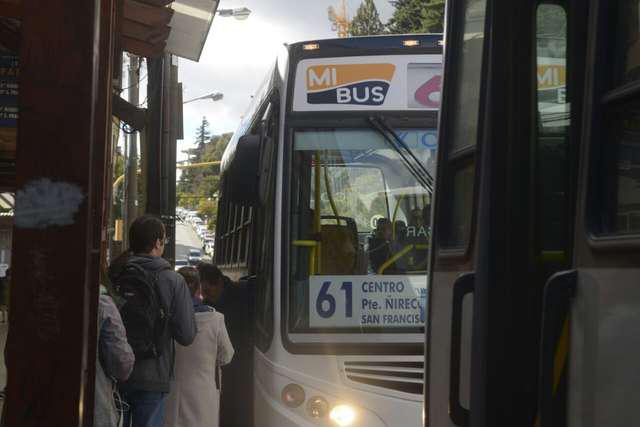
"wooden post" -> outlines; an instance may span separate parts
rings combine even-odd
[[[108,132],[110,113],[111,34],[101,34],[101,30],[111,32],[113,21],[111,0],[24,0],[22,10],[22,31],[20,92],[20,114],[17,149],[17,188],[12,270],[10,328],[7,348],[8,380],[5,420],[7,426],[88,426],[92,424],[97,302],[98,296],[102,208]]]

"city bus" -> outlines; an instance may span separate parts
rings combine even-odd
[[[289,44],[256,94],[223,156],[214,261],[248,302],[244,318],[253,320],[252,337],[241,342],[234,362],[223,372],[223,381],[242,388],[243,402],[234,410],[222,404],[222,417],[233,417],[230,425],[285,426],[419,426],[422,417],[424,316],[431,221],[431,202],[436,166],[437,122],[442,74],[442,35],[412,35],[320,40]],[[230,330],[237,326],[227,319]]]
[[[640,182],[640,2],[636,0],[556,0],[552,1],[448,0],[447,7],[443,93],[441,112],[428,295],[425,358],[425,427],[537,426],[546,427],[623,426],[640,425],[638,381],[640,377]]]

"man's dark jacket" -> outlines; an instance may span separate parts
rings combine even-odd
[[[197,333],[192,298],[183,277],[175,272],[169,263],[164,258],[147,255],[134,255],[126,262],[133,262],[139,265],[152,274],[158,274],[158,290],[165,306],[169,308],[169,332],[171,336],[167,338],[161,357],[153,359],[136,360],[133,371],[128,380],[121,387],[123,391],[147,391],[168,393],[170,389],[170,381],[173,377],[175,357],[175,349],[173,340],[184,346],[190,345],[194,340]]]
[[[211,304],[216,310],[224,314],[226,327],[235,352],[234,358],[231,363],[222,368],[222,388],[220,408],[220,427],[245,427],[253,424],[252,408],[246,406],[246,396],[250,396],[253,391],[253,325],[251,293],[246,284],[232,282],[227,276],[223,276],[224,282],[224,291],[219,301]]]

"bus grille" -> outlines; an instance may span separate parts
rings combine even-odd
[[[346,361],[344,363],[346,376],[349,380],[373,386],[418,395],[423,393],[424,373],[424,364],[421,362],[400,361],[396,362],[391,361],[369,362]]]

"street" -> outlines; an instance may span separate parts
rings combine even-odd
[[[191,249],[196,249],[201,251],[204,260],[210,260],[210,258],[203,253],[202,246],[202,242],[190,224],[176,221],[176,237],[175,260],[186,260]]]

